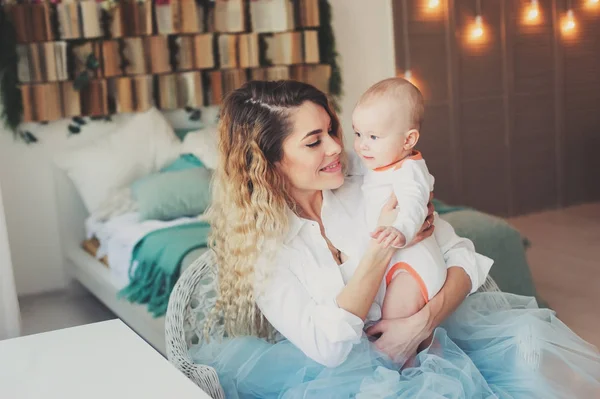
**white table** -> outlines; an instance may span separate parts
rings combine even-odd
[[[211,399],[208,395],[188,379],[120,320],[109,321],[8,340],[0,341],[0,399],[38,399],[49,398],[72,399],[138,399],[171,399]]]

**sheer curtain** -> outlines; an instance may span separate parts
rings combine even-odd
[[[0,340],[8,338],[16,337],[20,335],[20,316],[10,252],[4,209],[2,198],[2,191],[0,185]]]

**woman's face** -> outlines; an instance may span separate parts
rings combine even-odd
[[[344,179],[340,157],[342,149],[341,142],[341,137],[336,137],[337,132],[332,131],[331,119],[323,107],[306,100],[300,107],[293,110],[290,116],[290,120],[293,126],[293,130],[283,143],[283,158],[278,166],[290,183],[294,190],[309,191],[339,188],[343,183]]]

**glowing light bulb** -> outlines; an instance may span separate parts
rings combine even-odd
[[[585,5],[586,9],[590,10],[597,11],[600,9],[600,0],[587,0],[585,3]]]
[[[422,89],[420,86],[420,84],[417,78],[415,77],[410,69],[406,69],[404,73],[403,74],[403,78],[410,82],[411,83],[416,87],[422,90]]]
[[[471,38],[474,40],[478,40],[482,38],[484,33],[482,18],[480,15],[476,16],[476,17],[474,25],[471,31]]]
[[[570,33],[574,31],[576,27],[576,24],[573,12],[572,10],[568,10],[566,17],[564,20],[562,27],[564,33]]]
[[[429,0],[428,3],[428,8],[430,9],[434,9],[440,6],[440,0]]]
[[[538,20],[540,14],[539,9],[538,1],[536,0],[532,0],[532,1],[528,8],[526,13],[526,17],[527,21],[532,22],[534,22]]]

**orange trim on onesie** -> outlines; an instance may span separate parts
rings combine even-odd
[[[386,287],[390,284],[393,279],[395,273],[400,270],[404,270],[410,274],[417,282],[419,286],[422,295],[426,304],[429,300],[429,297],[427,288],[423,280],[419,274],[408,264],[404,262],[400,262],[393,265],[387,273],[385,277]]]
[[[379,172],[386,171],[392,169],[396,170],[400,168],[405,160],[422,160],[423,158],[421,152],[414,150],[410,155],[397,162],[384,166],[373,169],[375,172]]]

